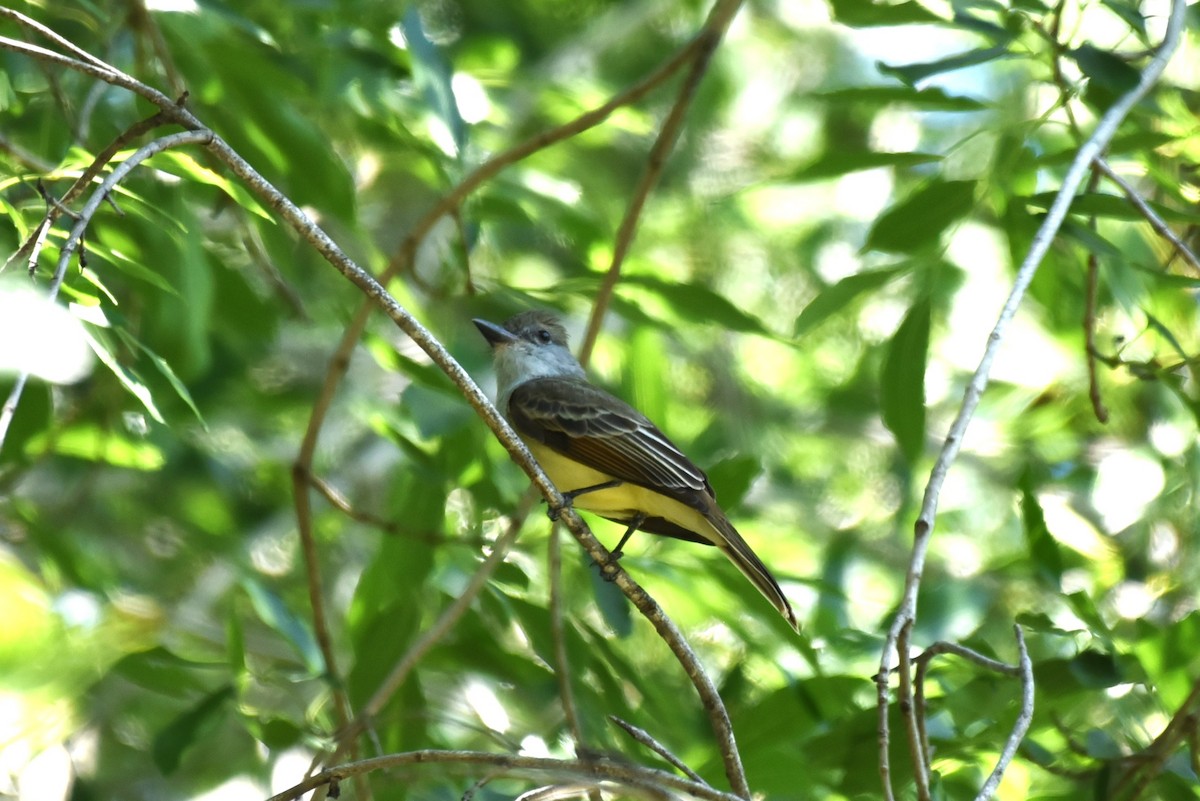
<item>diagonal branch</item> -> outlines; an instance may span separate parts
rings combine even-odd
[[[1098,156],[1094,162],[1094,168],[1119,187],[1129,201],[1146,220],[1157,234],[1168,241],[1180,257],[1196,272],[1200,272],[1200,258],[1176,235],[1162,218],[1124,177],[1114,171],[1104,158]]]
[[[587,328],[579,350],[580,363],[586,366],[597,339],[602,322],[615,290],[624,260],[632,243],[648,195],[659,181],[668,157],[679,137],[687,112],[714,53],[730,23],[744,0],[718,0],[711,10],[703,29],[694,42],[695,51],[691,68],[648,156],[646,165],[628,205],[616,236],[611,264],[597,294]]]
[[[879,712],[879,766],[886,800],[894,799],[889,760],[889,736],[887,716],[890,697],[887,666],[896,658],[904,675],[912,658],[908,652],[897,648],[902,633],[911,627],[916,618],[916,604],[928,547],[934,527],[941,490],[987,384],[994,359],[1028,287],[1064,220],[1075,195],[1095,160],[1105,149],[1122,121],[1138,101],[1147,94],[1160,77],[1180,42],[1186,11],[1186,0],[1173,0],[1170,15],[1162,43],[1142,73],[1136,86],[1116,100],[1100,119],[1091,135],[1080,148],[1018,271],[1013,286],[987,342],[979,364],[965,390],[962,403],[931,472],[914,530],[914,541],[903,595],[882,650],[880,670],[877,675],[877,701]],[[899,700],[902,708],[913,705],[912,688],[902,689]],[[919,743],[914,717],[909,716],[910,742]],[[923,760],[919,749],[912,753],[915,770]]]

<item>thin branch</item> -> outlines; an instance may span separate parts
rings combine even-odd
[[[599,124],[619,108],[638,101],[672,75],[690,56],[694,44],[683,48],[657,70],[629,89],[575,120],[530,138],[503,152],[481,165],[441,199],[413,226],[397,254],[376,282],[363,275],[375,285],[346,328],[330,360],[321,388],[313,402],[309,419],[296,459],[296,466],[307,473],[311,471],[318,440],[336,391],[349,366],[352,354],[360,340],[371,312],[379,306],[379,297],[389,297],[381,286],[412,262],[417,248],[441,217],[456,210],[469,194],[507,167],[538,151]],[[467,399],[493,429],[500,416],[492,409],[493,420],[481,410],[491,405],[476,386],[474,391],[464,390]],[[328,241],[316,247],[345,275],[344,267],[358,269]],[[308,516],[302,513],[308,502],[296,499],[301,542],[313,539]],[[305,231],[316,228],[302,213],[291,222],[299,234],[309,242],[315,242]],[[437,342],[422,327],[421,334],[412,338],[423,349]],[[456,369],[447,373],[461,388],[470,378],[455,364]],[[524,445],[513,436],[507,441],[500,439],[513,454],[513,447],[524,452]],[[554,492],[545,476],[534,484],[543,493]],[[454,362],[443,349],[444,359],[439,365],[446,369],[446,361]],[[407,313],[396,304],[395,312],[407,317]],[[404,325],[399,326],[411,336],[414,332]],[[338,257],[345,261],[342,267],[335,262]],[[273,204],[284,198],[280,194],[278,199],[269,199]],[[270,192],[278,193],[264,181]],[[336,252],[333,258],[326,254]]]
[[[1095,339],[1096,311],[1098,288],[1099,262],[1095,252],[1088,252],[1085,292],[1085,307],[1083,323],[1085,338],[1085,353],[1089,387],[1089,398],[1095,415],[1098,421],[1103,424],[1108,422],[1109,416],[1108,411],[1104,404],[1100,388],[1097,367],[1097,349]]]
[[[946,654],[955,655],[986,669],[1009,676],[1019,676],[1021,669],[1019,665],[1015,666],[989,658],[965,646],[956,643],[944,641],[937,641],[912,660],[920,668],[927,665],[937,656]]]
[[[740,801],[738,797],[664,771],[610,760],[565,760],[483,752],[423,750],[384,756],[341,765],[321,772],[272,797],[268,801],[293,801],[311,790],[356,776],[382,770],[390,770],[427,764],[478,771],[485,770],[495,771],[495,775],[527,777],[545,782],[547,778],[560,781],[579,780],[605,781],[612,784],[617,789],[625,787],[683,795],[704,801]]]
[[[928,754],[923,742],[923,734],[924,724],[920,719],[923,712],[913,690],[913,678],[910,659],[902,658],[898,662],[900,709],[901,715],[905,722],[914,772],[918,801],[931,801],[929,778],[930,767]],[[899,633],[896,646],[898,653],[906,655],[910,652],[913,621],[909,622]]]
[[[1125,801],[1136,801],[1160,773],[1166,762],[1179,747],[1195,738],[1200,714],[1200,678],[1196,678],[1189,694],[1176,711],[1164,729],[1152,743],[1140,752],[1130,768],[1120,777],[1112,791],[1112,798],[1121,798]]]
[[[999,347],[1031,281],[1063,222],[1074,197],[1096,157],[1104,151],[1122,121],[1136,104],[1156,83],[1179,44],[1186,14],[1186,0],[1173,0],[1170,15],[1162,43],[1142,73],[1136,86],[1116,100],[1100,119],[1091,135],[1080,148],[1017,273],[1013,286],[988,340],[979,364],[966,388],[961,406],[932,469],[914,531],[914,541],[902,599],[882,649],[880,675],[886,675],[893,654],[900,663],[903,672],[910,655],[896,648],[901,633],[915,621],[918,590],[922,579],[928,546],[934,526],[940,492],[986,386]],[[881,679],[877,687],[877,698],[880,720],[879,761],[885,796],[890,801],[895,797],[890,781],[887,711],[889,700],[888,683]],[[902,689],[900,703],[911,705],[914,699]],[[919,753],[913,753],[914,761],[920,762]]]
[[[1132,185],[1120,175],[1116,173],[1103,157],[1099,156],[1094,160],[1094,167],[1122,190],[1128,200],[1146,220],[1157,234],[1168,241],[1177,253],[1195,271],[1200,273],[1200,259],[1174,232],[1154,209],[1146,202]]]
[[[553,651],[554,671],[567,728],[575,744],[575,754],[579,757],[586,747],[573,691],[565,641],[566,637],[563,610],[561,541],[559,525],[552,524],[548,548],[550,633]]]
[[[644,730],[614,715],[608,715],[609,719],[631,736],[634,740],[650,749],[695,782],[708,786],[706,782],[680,759]]]
[[[993,770],[978,792],[975,801],[987,801],[996,790],[1008,766],[1015,755],[1032,722],[1035,701],[1033,666],[1029,656],[1022,630],[1018,624],[1013,626],[1019,654],[1018,662],[1022,684],[1022,700],[1020,712],[1003,750]]]
[[[474,601],[507,555],[536,499],[534,493],[526,493],[503,535],[496,540],[489,555],[474,573],[455,601],[445,608],[434,622],[411,644],[354,719],[338,736],[339,747],[330,758],[337,759],[353,740],[366,729],[372,720],[401,687],[417,664],[458,621]]]
[[[171,121],[166,114],[159,112],[132,125],[120,134],[98,154],[62,197],[51,204],[39,225],[20,247],[6,259],[4,266],[27,254],[29,273],[34,274],[48,231],[61,215],[75,216],[67,208],[99,175],[116,154],[134,140],[157,127]]]
[[[5,152],[33,172],[46,173],[54,169],[54,164],[44,159],[39,155],[10,140],[7,136],[0,135],[0,152]]]
[[[295,462],[292,469],[293,498],[296,509],[300,543],[304,559],[305,575],[314,632],[325,670],[325,678],[330,688],[335,720],[339,729],[347,729],[353,716],[353,711],[342,681],[328,621],[322,588],[317,550],[312,523],[313,516],[309,491],[313,476],[299,464]],[[357,740],[353,746],[353,757],[358,759]]]
[[[533,458],[528,449],[494,407],[481,389],[435,337],[392,297],[378,281],[352,261],[323,230],[219,137],[206,131],[179,135],[212,137],[207,148],[270,207],[311,246],[393,320],[413,340],[452,381],[544,497],[593,558],[665,640],[697,690],[714,731],[730,784],[739,797],[749,798],[749,790],[729,719],[716,688],[675,624],[664,613],[657,603],[617,564],[575,511],[564,507],[563,498]],[[189,111],[172,103],[165,95],[113,69],[68,58],[49,51],[0,36],[0,47],[62,65],[130,90],[158,105],[184,127],[203,127]],[[596,119],[602,119],[614,109],[615,104]],[[589,114],[577,121],[582,126]]]
[[[648,195],[659,181],[667,160],[679,137],[687,112],[714,53],[730,23],[744,0],[717,0],[696,40],[694,58],[688,74],[648,156],[646,166],[631,197],[615,239],[612,261],[596,296],[586,332],[580,346],[581,362],[585,364],[593,349],[603,320],[619,279],[623,263],[633,240]]]

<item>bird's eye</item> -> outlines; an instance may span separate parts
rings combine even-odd
[[[546,329],[539,329],[536,333],[537,340],[544,344],[550,344],[552,340],[552,334]]]

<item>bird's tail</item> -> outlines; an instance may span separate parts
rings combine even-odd
[[[725,555],[757,588],[787,620],[794,630],[799,631],[799,625],[791,607],[774,577],[763,563],[729,521],[721,510],[714,503],[705,515],[719,536],[719,540],[714,543]]]

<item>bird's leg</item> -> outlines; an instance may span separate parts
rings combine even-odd
[[[609,481],[586,487],[561,493],[563,498],[563,506],[557,509],[552,508],[548,510],[548,516],[553,521],[557,521],[563,509],[572,508],[576,497],[589,493],[601,490],[613,488],[625,483],[617,478]]]
[[[618,560],[623,556],[623,547],[630,538],[640,527],[645,521],[647,517],[644,513],[638,513],[629,521],[629,526],[614,550],[609,553],[613,561]]]

